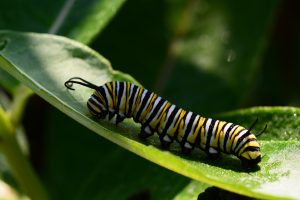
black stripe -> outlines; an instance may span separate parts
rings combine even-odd
[[[157,114],[160,114],[158,113],[157,113],[162,106],[166,101],[166,99],[165,101],[162,97],[159,102],[157,104],[154,109],[151,109],[154,111],[152,111],[150,116],[145,123],[145,125],[149,125],[150,123]],[[156,127],[150,127],[154,129],[154,131],[156,131]]]
[[[205,125],[207,122],[208,118],[205,118],[203,123],[198,132],[199,138],[199,145],[201,149],[202,149],[201,145],[200,145],[202,141],[201,140],[201,131],[203,128],[205,132]],[[206,133],[203,134],[205,134],[204,137],[206,137]]]
[[[177,121],[179,123],[176,130],[175,129],[174,137],[179,144],[181,142],[179,141],[177,135],[178,137],[180,125],[180,121],[177,120],[179,120],[179,116],[175,123],[176,125]],[[183,120],[184,123],[183,128],[185,125],[185,120],[188,112],[185,112],[184,116],[180,119]]]
[[[194,141],[192,141],[192,143],[193,149],[196,144],[197,143],[198,143],[199,138],[199,134],[201,131],[201,127],[203,126],[200,127],[198,132],[196,133],[195,132],[197,127],[200,122],[201,117],[202,116],[198,115],[199,116],[198,120],[195,125],[193,131],[194,135],[195,134],[197,134]]]
[[[249,146],[247,147],[246,147],[242,153],[249,151],[253,152],[258,151],[260,151],[260,147],[253,146]]]
[[[240,154],[241,149],[247,144],[252,141],[256,141],[256,139],[255,138],[251,138],[247,140],[246,141],[242,146],[241,144],[241,146],[236,152],[237,155]],[[244,152],[244,151],[243,150],[243,152]],[[241,151],[241,153],[242,153],[242,152]]]
[[[88,104],[89,102],[99,109],[101,114],[103,111],[101,107],[97,104],[97,98],[95,102],[95,100],[91,98],[90,97],[87,103],[88,108],[94,113],[96,114],[100,114],[94,109],[92,108],[94,107],[92,107]],[[93,93],[92,97],[94,95]],[[100,103],[99,101],[98,103]]]
[[[171,126],[171,125],[175,117],[177,112],[178,112],[179,108],[180,107],[175,106],[174,110],[172,112],[167,120],[166,124],[160,136],[161,140],[167,133],[168,128]],[[172,141],[174,138],[169,135]],[[170,107],[171,109],[172,104]]]
[[[109,106],[107,97],[105,91],[104,87],[107,87],[105,85],[101,87],[97,90],[100,94],[100,96],[101,94],[103,98],[104,98],[106,106],[104,107],[106,107],[106,111],[109,111]]]
[[[93,107],[89,105],[89,102],[87,102],[87,106],[91,112],[95,114],[96,116],[98,113],[96,110],[95,111]],[[90,101],[94,106],[95,104]]]
[[[99,104],[104,105],[105,101],[104,103],[96,94],[92,94],[92,97],[96,99],[99,103]]]
[[[192,128],[192,126],[194,122],[197,115],[193,113],[192,114],[192,115],[187,125],[187,127],[182,139],[182,144],[184,144],[187,140],[189,134]]]
[[[111,97],[112,101],[113,106],[114,104],[114,97],[113,99],[114,95],[112,90],[111,92],[107,86],[106,87],[106,88],[108,92],[111,96],[112,98]],[[109,82],[109,83],[106,84],[110,84],[113,91],[113,82]]]
[[[223,145],[223,149],[225,153],[226,151],[226,147],[228,139],[230,135],[229,134],[234,126],[236,125],[234,124],[232,124],[227,130],[225,134],[224,142]]]
[[[178,122],[180,118],[181,113],[185,110],[180,109],[182,110],[180,112],[177,119],[175,120],[174,125],[177,125],[175,124],[180,123]],[[185,115],[187,113],[186,111]]]
[[[128,115],[127,113],[128,117],[130,117],[132,116],[132,107],[134,103],[134,98],[137,92],[138,88],[138,86],[131,84],[133,85],[132,94],[131,92],[129,101],[128,105],[129,103]]]
[[[217,124],[215,125],[216,127],[215,132],[213,132],[214,138],[214,140],[218,140],[219,143],[219,138],[217,138],[217,134],[219,123],[220,125],[220,120],[216,120]],[[217,147],[215,149],[219,151],[220,151],[219,145],[217,143]]]
[[[232,140],[232,136],[233,134],[236,130],[237,129],[239,128],[239,125],[235,125],[234,130],[233,128],[232,133],[229,137],[227,142],[231,142]],[[231,145],[230,150],[226,153],[231,153],[231,148],[232,150],[233,143],[231,143]]]
[[[196,114],[196,118],[198,115],[199,117],[194,127],[193,132],[194,133],[195,132],[199,122],[200,122],[201,116]],[[201,128],[201,127],[200,126],[200,128]]]
[[[129,97],[130,94],[128,94],[128,84],[129,86],[129,90],[130,88],[130,83],[129,82],[125,82],[125,110],[123,111],[125,111],[124,115],[126,116],[127,115],[128,101],[127,101]]]
[[[232,151],[236,152],[236,149],[243,140],[251,134],[248,130],[247,132],[238,139],[237,144],[234,150]],[[239,151],[241,148],[240,146],[240,148]]]
[[[221,139],[222,139],[220,134],[219,133],[218,144],[217,145],[219,150],[221,150],[221,146],[220,143]],[[220,131],[223,131],[223,129],[226,125],[228,123],[224,123],[222,127],[221,126]]]
[[[241,132],[245,130],[243,127],[231,140],[233,142],[231,147],[231,151],[235,152],[234,151],[235,149],[238,144],[238,141],[237,142],[236,141],[237,145],[236,144],[234,150],[233,147],[235,143],[234,142],[235,138],[239,136]],[[241,138],[237,139],[239,140]],[[240,127],[242,126],[237,126]]]
[[[148,91],[148,90],[146,90],[145,89],[146,93],[141,103],[141,105],[137,113],[136,118],[139,119],[142,112],[147,103],[147,100],[148,102],[150,95],[153,93]]]
[[[216,120],[212,119],[209,127],[209,130],[208,130],[206,138],[207,138],[206,141],[205,151],[209,153],[210,142],[211,136],[212,138],[214,126],[216,122]]]
[[[161,121],[162,119],[162,116],[165,114],[167,114],[171,106],[169,106],[164,112],[162,108],[162,110],[159,114],[158,116],[161,117],[160,121],[159,122],[157,125],[156,130],[158,133],[158,127],[159,127],[161,123],[165,123],[165,122],[167,119],[163,122]],[[169,103],[166,101],[167,102],[166,105]]]
[[[124,82],[116,82],[116,89],[117,87],[117,83],[119,83],[119,88],[117,96],[117,100],[116,113],[119,115],[120,106],[123,92],[124,92]]]

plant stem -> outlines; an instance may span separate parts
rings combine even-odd
[[[17,89],[14,94],[13,96],[14,96],[12,104],[10,109],[8,113],[9,117],[11,122],[14,127],[18,127],[22,118],[27,101],[29,97],[33,94],[34,94],[32,90],[31,90],[27,87],[21,84]]]
[[[40,181],[34,172],[27,158],[24,156],[16,139],[15,129],[4,110],[0,106],[0,148],[6,158],[12,172],[18,183],[23,191],[33,200],[48,200],[46,192],[42,185]]]
[[[190,29],[191,27],[190,21],[193,14],[193,10],[197,1],[193,0],[188,0],[190,1],[186,1],[186,5],[181,15],[178,20],[174,33],[168,48],[167,53],[159,72],[157,76],[158,77],[155,83],[154,87],[154,91],[159,94],[162,95],[165,89],[170,76],[174,69],[176,60],[176,54],[178,49],[178,45]]]

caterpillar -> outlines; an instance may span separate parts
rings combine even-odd
[[[95,90],[86,103],[91,114],[98,119],[103,119],[107,117],[110,121],[116,114],[116,124],[120,123],[126,118],[133,118],[136,123],[141,123],[141,129],[139,137],[145,139],[157,132],[163,148],[167,148],[175,139],[180,145],[183,153],[189,154],[196,146],[203,150],[209,155],[215,157],[221,152],[234,155],[240,159],[243,166],[249,168],[256,166],[261,160],[261,154],[260,147],[255,135],[251,133],[252,128],[256,125],[257,119],[248,130],[242,126],[232,123],[201,116],[189,111],[184,110],[162,98],[156,94],[132,83],[116,81],[108,82],[101,86],[95,85],[79,77],[74,77],[65,82],[65,86],[70,90],[74,90],[73,83],[79,84]],[[266,130],[267,124],[265,127],[258,135],[262,134]]]

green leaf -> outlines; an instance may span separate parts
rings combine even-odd
[[[125,1],[126,0],[91,0],[93,1],[77,0],[53,1],[49,0],[42,3],[38,3],[34,0],[30,0],[25,2],[21,2],[17,0],[10,1],[0,1],[0,29],[9,29],[21,31],[42,32],[63,35],[81,42],[87,44],[100,32],[117,12]]]
[[[30,0],[25,2],[21,2],[17,0],[13,0],[9,1],[0,1],[0,29],[9,29],[21,31],[40,32],[63,35],[86,44],[89,44],[104,28],[122,6],[125,0],[95,0],[91,1],[77,0],[55,1],[57,2],[49,1],[43,1],[43,3],[38,3],[34,0]],[[0,86],[11,93],[14,91],[19,84],[16,80],[0,69]],[[0,50],[5,47],[7,41],[3,40],[0,44]]]
[[[236,157],[226,156],[221,160],[213,161],[208,160],[204,153],[196,148],[190,156],[182,156],[178,143],[174,144],[169,151],[163,151],[159,149],[159,142],[157,136],[145,141],[139,141],[137,135],[139,128],[131,120],[127,120],[118,127],[110,123],[102,121],[98,122],[91,119],[86,107],[86,102],[93,90],[78,86],[75,91],[69,91],[64,86],[65,81],[74,76],[79,76],[100,85],[116,76],[108,61],[86,46],[62,37],[41,34],[5,32],[0,32],[0,41],[6,39],[9,43],[0,53],[0,66],[28,86],[34,91],[57,108],[85,126],[107,139],[159,165],[191,178],[237,193],[259,198],[274,199],[295,199],[299,197],[298,186],[300,174],[298,165],[300,144],[298,138],[298,129],[300,122],[300,110],[295,108],[261,108],[243,111],[231,115],[233,123],[243,118],[247,112],[252,120],[243,122],[248,128],[255,118],[268,119],[262,126],[266,123],[270,124],[267,134],[273,136],[260,141],[264,157],[260,165],[260,170],[251,172],[244,170]],[[277,124],[288,127],[293,136],[291,140],[282,140],[272,133],[276,133]],[[117,78],[126,78],[119,71]],[[268,140],[271,138],[278,138],[278,140]]]

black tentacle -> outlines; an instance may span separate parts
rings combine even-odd
[[[257,137],[264,133],[265,132],[267,128],[267,124],[266,124],[263,130],[254,136],[256,136]]]
[[[79,77],[74,77],[70,79],[64,83],[65,87],[66,87],[71,90],[75,90],[76,89],[72,88],[73,84],[74,83],[82,85],[88,87],[92,89],[96,89],[95,90],[99,89],[99,86],[97,86]],[[80,80],[80,81],[76,81],[76,79]],[[81,80],[83,82],[80,82]]]

